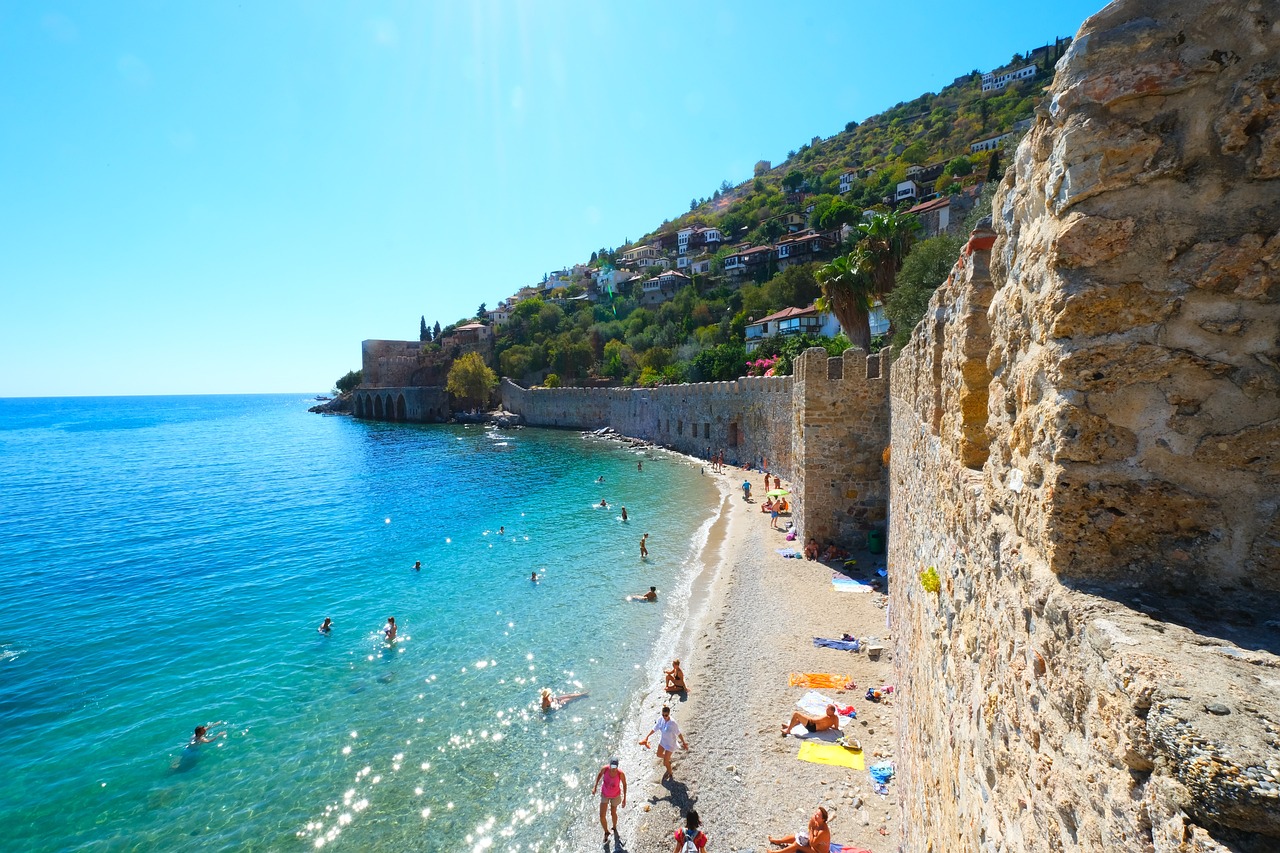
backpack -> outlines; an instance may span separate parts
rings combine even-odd
[[[697,835],[686,828],[684,831],[684,845],[682,849],[682,853],[699,853],[695,841]]]

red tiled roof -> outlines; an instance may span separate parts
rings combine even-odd
[[[763,318],[749,325],[753,325],[796,317],[814,315],[818,313],[814,304],[804,308],[790,307],[774,313]]]
[[[948,196],[944,196],[939,198],[919,204],[909,209],[907,213],[921,213],[928,212],[945,207],[950,205],[950,200]]]

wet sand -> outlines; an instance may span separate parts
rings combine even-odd
[[[692,748],[675,757],[675,782],[660,783],[663,767],[653,752],[627,748],[621,753],[630,788],[627,808],[621,811],[621,837],[607,846],[616,853],[670,853],[686,808],[697,808],[714,851],[766,851],[768,835],[786,835],[803,826],[819,804],[829,809],[833,841],[885,852],[896,835],[896,800],[893,782],[887,796],[876,794],[867,771],[798,761],[801,740],[779,734],[806,688],[787,686],[790,672],[828,672],[852,674],[857,687],[850,691],[822,691],[840,705],[854,705],[858,717],[842,729],[861,741],[867,766],[892,756],[896,722],[891,696],[878,705],[863,698],[867,688],[893,682],[884,596],[836,591],[831,584],[833,567],[811,561],[781,557],[774,549],[804,545],[784,540],[784,531],[770,529],[769,516],[760,512],[764,475],[731,470],[722,476],[728,508],[710,529],[705,554],[706,568],[691,593],[690,614],[674,647],[687,675],[688,695],[668,697],[657,680],[628,731],[638,739],[648,731],[666,701]],[[886,650],[877,662],[865,653],[814,647],[812,637],[839,637],[846,632],[862,638],[878,637]],[[849,572],[859,578],[872,577],[885,560],[862,552]],[[752,482],[753,503],[743,502],[740,486],[744,478]]]

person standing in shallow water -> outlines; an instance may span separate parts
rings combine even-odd
[[[398,631],[394,616],[391,616],[384,627],[383,632],[387,643],[394,643],[396,639]]]
[[[624,523],[628,521],[628,514],[625,506],[621,506],[621,519]]]
[[[647,532],[642,535],[640,542],[640,556],[642,559],[646,559],[648,555],[647,544],[648,533]]]

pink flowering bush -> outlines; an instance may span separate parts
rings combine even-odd
[[[779,360],[779,356],[775,356],[746,362],[747,375],[752,376],[773,376],[775,367]]]

